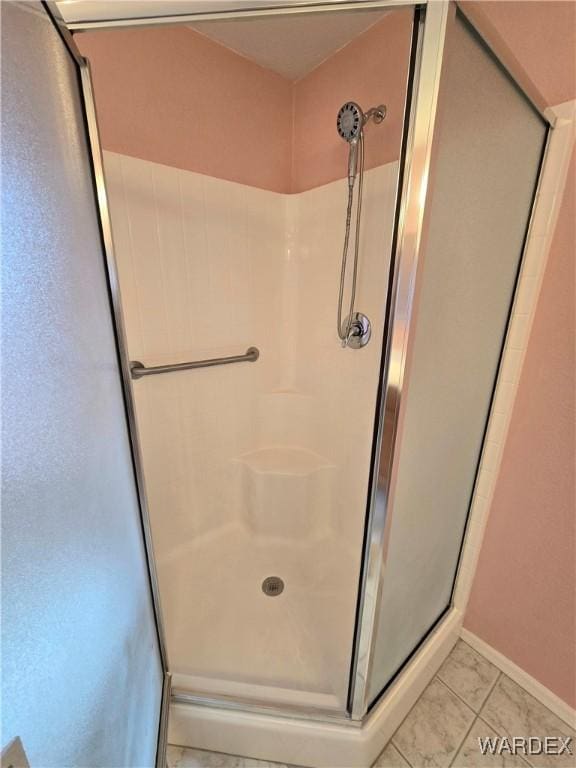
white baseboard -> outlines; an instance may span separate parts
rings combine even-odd
[[[451,650],[460,635],[462,616],[460,611],[452,609],[435,630],[363,724],[342,724],[214,708],[206,706],[172,703],[169,727],[169,744],[247,756],[259,759],[318,768],[369,768],[417,700]]]
[[[467,629],[462,628],[461,635],[463,640],[488,660],[571,727],[576,729],[576,711],[551,691],[505,656]]]

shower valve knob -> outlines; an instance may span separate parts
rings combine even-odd
[[[355,312],[352,317],[350,328],[345,345],[353,349],[358,349],[367,345],[371,336],[371,325],[369,319],[363,313]]]

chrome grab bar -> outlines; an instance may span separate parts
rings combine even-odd
[[[259,350],[255,347],[249,347],[245,354],[241,355],[187,362],[174,364],[149,367],[144,366],[140,361],[130,361],[130,371],[133,379],[138,379],[145,376],[178,371],[208,367],[244,362],[255,362],[259,357]]]

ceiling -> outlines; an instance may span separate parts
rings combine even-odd
[[[266,17],[241,20],[206,21],[191,25],[196,30],[266,68],[274,71],[286,78],[293,81],[302,77],[351,40],[383,17],[385,11],[374,11],[348,12]]]
[[[386,10],[366,10],[264,16],[239,19],[222,19],[197,22],[188,25],[202,34],[292,81],[302,77],[385,15]],[[285,5],[307,5],[315,0],[245,0],[241,3],[224,0],[59,0],[58,6],[66,22],[75,28],[96,28],[110,22],[144,19],[160,14],[164,15],[224,11],[234,8],[267,8]]]

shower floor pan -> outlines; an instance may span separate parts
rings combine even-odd
[[[344,709],[347,695],[359,565],[350,551],[334,537],[326,537],[306,544],[256,536],[238,524],[202,537],[170,560],[159,564],[170,663],[173,674],[173,689],[208,697],[228,697],[271,705],[309,707],[335,711]],[[285,584],[282,593],[271,597],[262,591],[263,581],[269,576],[280,577]]]

